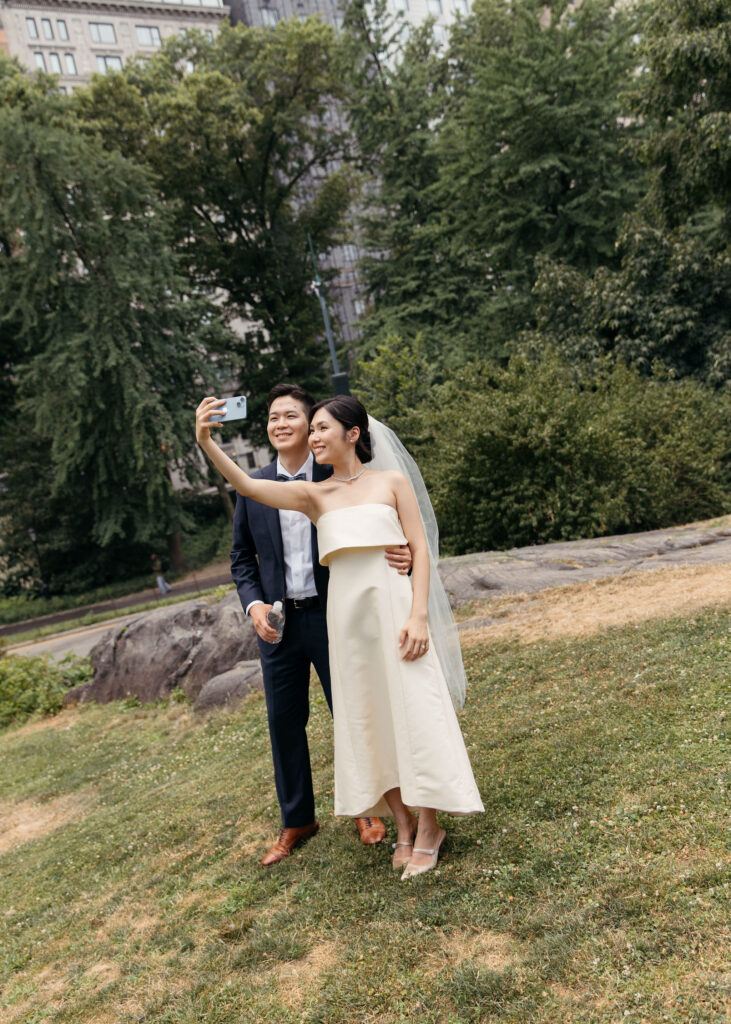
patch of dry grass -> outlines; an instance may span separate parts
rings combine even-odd
[[[667,568],[548,589],[537,593],[503,596],[470,605],[470,617],[460,623],[462,644],[477,645],[498,639],[514,639],[529,643],[557,637],[594,635],[606,629],[676,615],[691,615],[710,607],[724,607],[731,604],[731,566],[701,566],[697,567]],[[484,619],[496,620],[486,626]]]

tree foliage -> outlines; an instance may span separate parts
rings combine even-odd
[[[649,127],[640,148],[640,155],[651,170],[651,186],[645,204],[652,218],[673,229],[694,220],[699,230],[719,235],[727,245],[731,240],[731,0],[666,0],[644,3],[643,48],[643,71],[634,94],[634,110]]]
[[[714,252],[695,234],[681,229],[671,232],[652,227],[637,217],[627,222],[620,244],[621,268],[600,268],[592,277],[564,264],[545,260],[534,291],[538,301],[536,330],[525,336],[532,341],[556,346],[572,361],[592,360],[604,354],[619,358],[649,376],[655,361],[660,360],[679,377],[694,375],[716,387],[731,379],[731,257],[727,251]]]
[[[226,344],[209,303],[195,294],[170,246],[170,226],[147,171],[80,132],[49,78],[29,79],[5,67],[0,78],[0,325],[10,327],[12,344],[7,365],[15,400],[7,415],[0,450],[9,472],[3,508],[14,516],[9,533],[23,533],[60,504],[81,532],[76,541],[103,547],[122,538],[128,545],[178,528],[180,509],[169,478],[172,465],[191,467],[191,411],[207,372],[207,354]],[[28,494],[35,494],[34,508],[28,507]]]
[[[338,239],[353,187],[352,171],[337,162],[344,152],[345,135],[332,106],[340,94],[333,29],[316,19],[281,21],[274,29],[224,28],[212,42],[196,32],[168,41],[151,61],[128,64],[122,74],[95,79],[88,91],[78,91],[73,99],[81,124],[111,148],[116,147],[150,171],[172,217],[175,246],[196,286],[218,296],[221,314],[236,320],[240,341],[231,368],[250,398],[250,411],[255,420],[273,380],[292,378],[318,391],[325,378],[326,349],[322,342],[319,306],[311,290],[312,270],[306,237],[310,233],[317,251],[327,251]]]
[[[352,115],[361,150],[370,156],[380,176],[366,226],[365,242],[371,253],[363,265],[374,309],[364,323],[364,351],[369,351],[386,330],[423,334],[426,350],[448,364],[452,355],[501,355],[505,345],[530,321],[536,256],[548,253],[586,271],[615,260],[614,245],[621,217],[639,198],[641,173],[624,148],[637,127],[622,117],[617,93],[629,84],[634,64],[631,15],[614,9],[609,0],[587,0],[575,9],[566,2],[547,5],[537,0],[478,0],[470,17],[455,27],[449,49],[441,54],[426,33],[417,33],[389,63],[377,62],[378,35],[362,29],[361,63],[354,61]]]
[[[435,504],[443,550],[453,554],[663,527],[723,514],[731,502],[731,396],[714,394],[694,380],[672,381],[661,372],[649,380],[620,363],[596,365],[590,373],[580,371],[553,352],[547,352],[538,360],[522,355],[513,357],[505,369],[490,364],[468,365],[437,389],[417,414],[421,427],[420,461]]]
[[[694,375],[718,388],[731,382],[731,0],[665,0],[643,4],[641,56],[643,65],[629,96],[630,107],[645,126],[635,150],[648,171],[648,188],[633,216],[627,219],[619,243],[620,269],[600,268],[591,276],[544,258],[536,289],[538,304],[537,332],[531,338],[558,345],[571,359],[593,358],[597,353],[610,353],[649,374],[654,359],[660,359],[679,376]]]

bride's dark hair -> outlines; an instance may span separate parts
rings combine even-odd
[[[345,428],[345,432],[357,426],[360,430],[360,435],[356,443],[355,451],[361,462],[366,463],[372,460],[373,456],[366,409],[358,399],[350,395],[338,395],[324,400],[314,405],[309,414],[309,421],[310,425],[318,410],[324,409]]]

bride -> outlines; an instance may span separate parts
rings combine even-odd
[[[300,511],[316,523],[320,561],[330,567],[327,611],[335,739],[335,813],[345,817],[393,815],[398,831],[392,862],[404,879],[434,869],[445,833],[437,824],[437,810],[463,815],[484,811],[450,696],[450,689],[461,704],[464,675],[454,628],[421,517],[434,519],[424,488],[421,509],[407,475],[389,467],[413,461],[387,427],[369,418],[363,405],[353,396],[335,396],[314,406],[310,414],[309,444],[318,463],[333,465],[333,475],[321,482],[293,481],[285,483],[249,478],[214,442],[209,431],[226,400],[206,397],[196,411],[196,439],[205,453],[238,492],[269,506]],[[382,555],[384,548],[409,542],[413,558],[411,579],[391,572]],[[436,631],[432,613],[439,607],[438,596],[452,629]],[[371,432],[377,435],[374,452]],[[409,808],[419,809],[418,820]]]

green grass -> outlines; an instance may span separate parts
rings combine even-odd
[[[164,606],[205,597],[214,594],[222,597],[232,589],[232,585],[220,585],[200,590],[195,593],[188,593],[158,598],[119,610],[94,613],[88,613],[82,617],[32,629],[3,638],[6,647],[20,645],[51,636],[129,615],[137,614]]]
[[[332,728],[323,699],[314,703],[310,733],[321,833],[277,869],[262,870],[257,862],[278,828],[263,698],[257,693],[236,712],[198,720],[185,705],[83,707],[0,735],[0,797],[7,826],[12,810],[38,817],[53,810],[65,824],[0,856],[0,895],[4,937],[0,957],[0,1018],[9,1022],[75,1024],[225,1024],[321,1022],[595,1024],[629,1021],[721,1024],[728,992],[728,873],[723,839],[731,611],[724,610],[613,631],[592,638],[530,645],[502,644],[468,650],[469,698],[461,720],[486,808],[485,816],[445,820],[450,840],[438,870],[406,885],[390,869],[388,847],[362,847],[351,822],[332,819]]]

